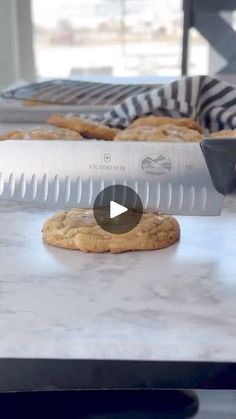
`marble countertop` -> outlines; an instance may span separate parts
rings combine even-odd
[[[108,254],[91,254],[54,248],[43,244],[41,238],[41,227],[52,211],[20,204],[0,202],[0,250],[1,258],[0,281],[0,357],[33,358],[103,359],[214,361],[236,361],[236,196],[225,199],[224,211],[220,217],[179,217],[182,233],[181,241],[173,247],[158,251],[125,253],[116,255]]]

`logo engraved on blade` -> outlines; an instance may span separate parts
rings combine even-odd
[[[195,169],[194,165],[192,164],[188,164],[184,167],[186,167],[186,169],[190,171]]]
[[[152,175],[163,175],[167,174],[171,171],[172,167],[172,164],[170,159],[161,154],[159,155],[148,155],[141,159],[140,164],[141,169],[146,173]]]
[[[111,154],[109,153],[105,153],[104,156],[104,161],[106,162],[110,162],[111,160]]]

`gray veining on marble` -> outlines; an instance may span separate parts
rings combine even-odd
[[[1,258],[0,281],[0,357],[34,357],[111,359],[236,361],[236,197],[226,198],[223,214],[219,217],[179,217],[182,233],[181,241],[173,247],[159,251],[129,253],[117,255],[105,254],[87,254],[50,247],[42,244],[40,231],[43,223],[52,212],[44,209],[0,201],[0,252]]]

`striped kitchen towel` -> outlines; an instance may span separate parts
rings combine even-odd
[[[112,126],[127,127],[131,121],[138,117],[150,114],[177,117],[190,117],[198,121],[205,130],[205,132],[216,131],[223,129],[229,129],[236,128],[236,87],[212,77],[206,76],[196,76],[183,78],[171,83],[145,93],[130,97],[125,100],[103,116],[102,122]]]

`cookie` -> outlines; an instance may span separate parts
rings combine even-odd
[[[150,116],[141,117],[137,119],[129,125],[129,128],[144,126],[149,126],[158,127],[164,125],[171,124],[184,127],[195,130],[201,133],[202,131],[201,127],[200,126],[197,122],[190,118],[177,118],[161,116],[149,115]]]
[[[211,137],[218,138],[222,138],[220,137],[224,138],[228,137],[228,138],[232,137],[236,137],[236,129],[231,129],[233,130],[223,130],[216,132],[211,133],[210,136]]]
[[[120,132],[114,139],[116,141],[144,141],[177,142],[198,142],[202,139],[202,135],[197,131],[180,126],[170,125],[164,125],[160,127],[143,126],[139,126],[131,128],[128,128]]]
[[[37,97],[36,99],[26,99],[22,101],[22,104],[25,106],[39,107],[44,106],[52,106],[52,103],[44,101],[38,100],[37,101]]]
[[[65,116],[61,114],[54,114],[49,117],[47,122],[52,125],[54,125],[58,127],[62,127],[71,129],[79,133],[85,137],[90,138],[108,140],[113,140],[115,136],[120,130],[116,128],[111,128],[103,124],[81,118],[78,116],[71,116],[69,115]]]
[[[42,232],[44,242],[51,245],[68,249],[76,249],[85,252],[92,252],[101,253],[105,252],[120,253],[133,250],[151,250],[165,248],[175,243],[180,238],[180,228],[177,220],[173,217],[168,215],[151,213],[144,213],[139,224],[132,230],[127,233],[121,234],[112,234],[105,231],[97,224],[94,218],[93,210],[89,209],[73,209],[64,211],[58,213],[45,222]]]
[[[27,131],[21,130],[9,131],[3,134],[0,134],[0,140],[10,140],[8,139],[14,140],[18,139],[25,140],[78,140],[82,139],[81,135],[78,133],[74,131],[67,129],[60,128],[54,129],[44,129],[38,128],[40,129],[32,129]]]

